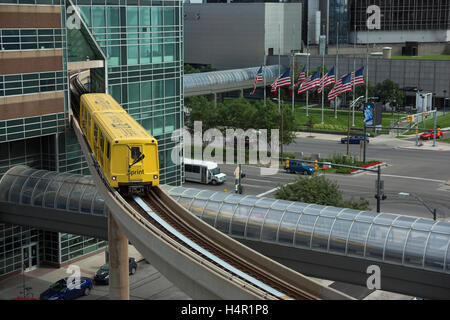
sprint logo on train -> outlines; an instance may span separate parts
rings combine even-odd
[[[141,170],[133,170],[129,171],[129,173],[131,176],[136,175],[142,175],[144,174],[144,170],[143,169]]]

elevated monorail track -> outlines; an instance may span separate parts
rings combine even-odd
[[[250,285],[255,285],[263,290],[267,292],[267,297],[272,295],[276,298],[282,299],[313,300],[318,298],[315,296],[291,285],[281,279],[277,278],[256,264],[249,264],[249,261],[244,259],[242,254],[230,250],[222,245],[216,243],[212,238],[196,229],[191,226],[178,215],[164,204],[158,194],[161,190],[156,189],[151,191],[146,195],[148,196],[141,199],[149,208],[177,231],[214,256],[214,258],[203,253],[198,254],[218,267],[223,267],[224,263],[232,266],[244,273],[235,276]],[[161,226],[162,231],[181,243],[182,240],[174,234],[172,234],[157,221],[148,214],[147,219],[154,225]],[[136,202],[132,205],[139,212],[144,211],[143,215],[145,216],[146,210]],[[196,251],[195,247],[191,248]]]
[[[299,299],[304,300],[327,299],[350,299],[352,298],[335,290],[324,286],[254,251],[210,226],[186,210],[159,187],[155,187],[140,199],[145,205],[140,205],[136,200],[128,198],[124,199],[117,191],[109,186],[104,177],[102,171],[90,149],[79,125],[75,113],[71,122],[99,192],[106,202],[111,214],[121,230],[141,254],[149,261],[165,276],[193,299]],[[76,75],[71,77],[71,99],[75,110],[81,94],[85,92],[85,87],[80,83]],[[171,227],[176,232],[169,232],[167,225]],[[184,236],[189,242],[181,241]],[[156,216],[162,219],[157,221]],[[150,213],[157,214],[152,217]]]

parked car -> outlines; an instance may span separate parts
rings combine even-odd
[[[430,130],[426,133],[423,133],[420,135],[420,139],[425,140],[435,139],[434,138],[434,130]],[[436,139],[440,139],[440,137],[443,137],[443,133],[444,132],[440,131],[436,134]]]
[[[104,264],[96,273],[94,277],[94,281],[97,283],[102,283],[108,285],[109,283],[109,266],[108,264]],[[137,268],[137,263],[135,259],[131,257],[129,259],[129,274],[132,275],[136,272]]]
[[[369,139],[364,137],[365,136],[350,136],[349,144],[360,144],[360,142],[365,140],[366,138],[367,143],[369,143]],[[346,144],[347,142],[347,138],[346,136],[341,138],[341,142],[342,144]]]
[[[69,283],[67,282],[69,278],[61,279],[54,283],[45,291],[40,295],[40,300],[69,300],[77,298],[84,295],[85,296],[89,295],[93,287],[93,281],[86,277],[79,277],[80,282],[77,283],[75,278]]]
[[[306,165],[301,161],[297,160],[288,160],[290,161],[285,163],[285,168],[284,168],[287,172],[294,173],[300,173],[304,175],[311,175],[315,172],[314,167]]]

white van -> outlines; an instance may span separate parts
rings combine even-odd
[[[211,183],[215,185],[224,183],[226,180],[226,174],[220,172],[220,168],[218,166],[215,162],[198,160],[185,158],[184,160],[185,174],[185,181],[197,182],[200,183],[207,184]]]

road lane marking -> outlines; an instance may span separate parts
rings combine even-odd
[[[255,197],[263,197],[271,193],[273,193],[273,192],[278,190],[279,188],[277,187],[275,188],[274,188],[270,190],[260,194]]]
[[[257,197],[263,197],[267,195],[268,194],[273,193],[273,192],[278,190],[281,187],[278,187],[274,188],[270,190],[265,192],[258,195],[255,196]],[[296,181],[283,185],[285,186],[290,185],[296,182]]]
[[[440,180],[424,178],[417,177],[403,176],[394,175],[386,174],[382,174],[382,177],[390,177],[408,179],[417,180],[434,182],[441,183],[445,183],[446,181],[444,180]],[[367,175],[376,176],[376,174],[371,173],[367,173]]]

